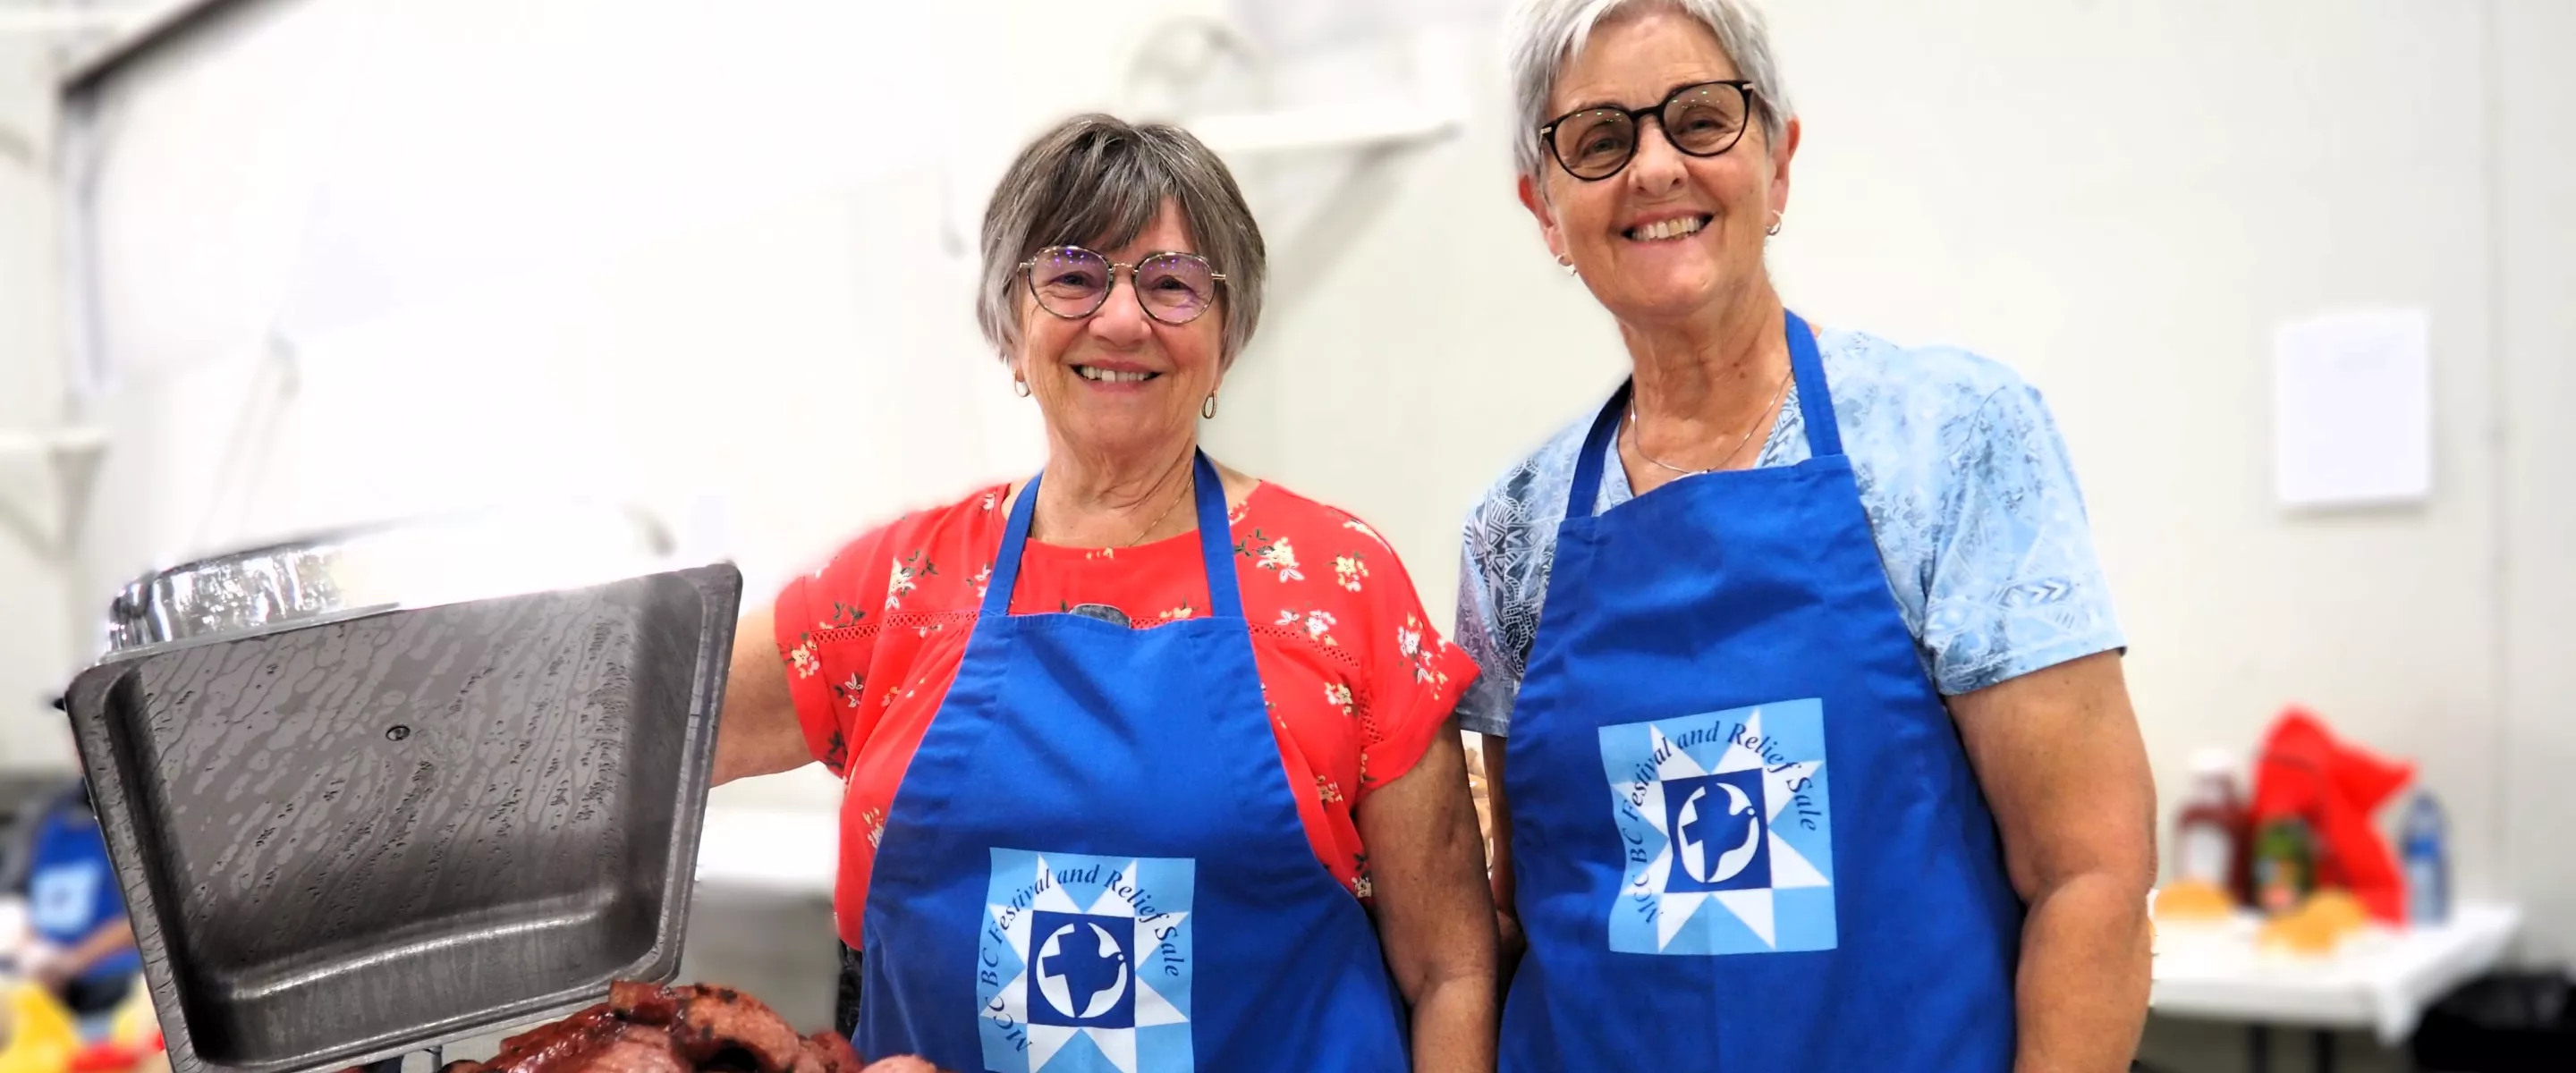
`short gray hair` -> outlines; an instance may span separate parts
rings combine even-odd
[[[1769,40],[1765,18],[1750,0],[1521,0],[1507,28],[1508,59],[1519,121],[1514,133],[1514,159],[1521,175],[1539,177],[1544,161],[1537,129],[1555,116],[1546,113],[1555,87],[1566,63],[1583,48],[1592,30],[1621,14],[1655,8],[1679,11],[1709,26],[1749,87],[1769,145],[1777,145],[1793,112]]]
[[[976,310],[984,337],[1007,358],[1022,340],[1014,288],[1023,280],[1019,265],[1044,247],[1072,244],[1114,249],[1128,243],[1153,223],[1167,199],[1175,201],[1197,251],[1223,276],[1216,313],[1222,318],[1221,364],[1229,365],[1251,338],[1259,320],[1266,269],[1266,246],[1239,188],[1223,162],[1196,137],[1174,125],[1129,123],[1107,114],[1076,115],[1034,140],[1009,167],[989,202],[981,227],[982,281]]]

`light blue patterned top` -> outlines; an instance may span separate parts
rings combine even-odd
[[[2060,436],[2039,394],[2009,368],[1958,349],[1901,347],[1856,331],[1826,331],[1818,342],[1844,442],[1895,600],[1933,682],[1944,695],[1969,692],[2066,661],[2123,646],[2076,480]],[[1456,709],[1462,729],[1505,735],[1537,626],[1577,455],[1597,409],[1595,405],[1493,485],[1465,522],[1456,640],[1484,670]],[[1761,466],[1793,465],[1810,457],[1794,382],[1758,461]],[[1634,497],[1613,443],[1601,482],[1596,513]]]

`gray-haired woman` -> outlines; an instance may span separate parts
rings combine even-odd
[[[845,781],[836,917],[846,956],[842,1027],[865,1055],[918,1054],[945,1068],[997,1070],[1490,1070],[1496,1001],[1493,920],[1452,707],[1475,667],[1432,631],[1394,550],[1352,516],[1211,462],[1197,448],[1198,422],[1218,414],[1221,383],[1258,322],[1264,264],[1262,238],[1226,168],[1187,132],[1094,115],[1075,118],[1034,141],[1003,177],[983,220],[981,324],[1045,419],[1050,457],[1039,478],[981,489],[859,536],[822,570],[791,583],[740,635],[717,749],[718,781],[822,762]]]
[[[2004,367],[1952,349],[1906,349],[1852,330],[1817,332],[1783,308],[1764,267],[1765,238],[1782,227],[1800,129],[1749,0],[1536,0],[1512,24],[1521,195],[1551,249],[1619,323],[1633,380],[1503,478],[1468,521],[1458,632],[1487,673],[1460,706],[1461,725],[1484,733],[1498,849],[1497,898],[1527,937],[1503,1016],[1502,1069],[2116,1070],[2126,1067],[2145,1013],[2153,790],[2120,668],[2118,634],[2064,449],[2037,394]]]

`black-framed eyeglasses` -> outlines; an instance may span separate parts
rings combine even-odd
[[[1640,142],[1643,118],[1656,117],[1669,144],[1683,154],[1702,158],[1722,155],[1741,140],[1756,102],[1748,81],[1728,80],[1683,85],[1652,107],[1637,110],[1604,105],[1568,113],[1538,128],[1538,135],[1561,166],[1578,180],[1597,181],[1616,175],[1632,160]]]
[[[1193,322],[1215,303],[1218,285],[1226,279],[1203,256],[1181,251],[1151,252],[1131,264],[1111,262],[1105,255],[1079,246],[1064,245],[1044,248],[1019,265],[1040,308],[1061,319],[1079,319],[1091,316],[1103,306],[1114,286],[1117,270],[1127,268],[1131,285],[1142,310],[1156,321],[1175,326]]]

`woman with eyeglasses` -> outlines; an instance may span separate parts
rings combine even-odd
[[[2153,788],[2121,672],[2119,634],[2064,446],[2039,395],[2008,368],[1956,349],[1906,347],[1842,326],[1819,330],[1785,308],[1765,268],[1765,240],[1783,230],[1800,130],[1751,0],[1535,0],[1510,24],[1520,196],[1554,255],[1612,315],[1632,363],[1630,380],[1499,480],[1467,520],[1458,634],[1485,672],[1459,706],[1460,723],[1483,738],[1508,963],[1502,1070],[1628,1069],[2125,1070],[2146,1012]]]
[[[1186,131],[1093,115],[1072,119],[1031,143],[1003,176],[983,220],[980,325],[1045,420],[1049,456],[1042,472],[866,532],[742,628],[714,761],[718,781],[822,763],[845,782],[835,920],[844,949],[840,1025],[865,1056],[914,1054],[956,1070],[1491,1070],[1496,998],[1494,921],[1453,708],[1476,668],[1433,630],[1392,547],[1353,516],[1211,461],[1198,447],[1199,422],[1219,417],[1226,373],[1252,336],[1263,304],[1264,241],[1226,167]]]

